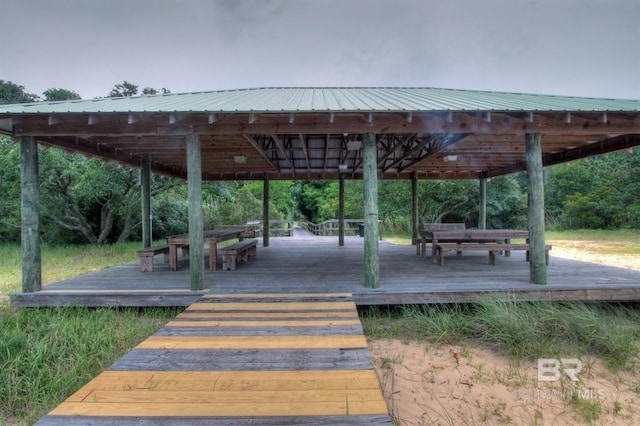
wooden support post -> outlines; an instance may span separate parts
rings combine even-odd
[[[530,281],[535,284],[547,284],[547,275],[545,257],[545,226],[544,215],[545,217],[543,170],[541,143],[541,136],[539,133],[525,134],[528,183],[528,218],[529,234],[530,256]]]
[[[373,133],[364,134],[363,157],[364,203],[364,240],[364,250],[365,286],[368,288],[379,288],[379,281],[378,222],[377,153],[376,139]]]
[[[411,177],[412,199],[412,243],[416,243],[419,248],[419,243],[417,243],[419,236],[419,226],[418,209],[419,211],[418,202],[418,181],[417,174],[414,172]]]
[[[479,203],[479,212],[478,229],[486,229],[486,218],[487,214],[486,210],[487,192],[486,193],[487,188],[486,177],[480,177],[479,182],[479,194],[480,198]]]
[[[142,237],[143,248],[148,248],[152,246],[152,219],[151,196],[151,167],[149,159],[143,158],[141,162],[140,180],[141,188],[141,215]]]
[[[270,231],[269,218],[269,207],[270,197],[269,190],[270,192],[269,178],[266,174],[264,177],[263,184],[264,189],[263,190],[263,246],[268,248],[269,244],[269,235]]]
[[[21,237],[22,259],[22,291],[26,293],[40,291],[42,287],[41,270],[40,218],[39,195],[38,144],[34,137],[21,137],[20,141],[21,145]]]
[[[344,219],[345,221],[344,214],[344,187],[345,181],[343,176],[339,176],[339,203],[338,210],[339,222],[338,226],[339,238],[339,245],[340,247],[344,246]]]
[[[186,135],[186,142],[187,168],[188,192],[188,209],[189,253],[190,275],[190,287],[192,291],[203,290],[204,288],[204,227],[202,193],[202,165],[200,139],[198,135]]]

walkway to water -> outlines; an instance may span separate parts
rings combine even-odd
[[[278,425],[308,424],[325,425],[392,425],[370,357],[367,345],[351,294],[314,294],[208,294],[187,309],[40,420],[39,425],[171,424]]]

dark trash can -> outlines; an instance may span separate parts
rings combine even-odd
[[[364,237],[364,230],[365,224],[363,223],[359,223],[358,226],[358,236],[360,237]]]

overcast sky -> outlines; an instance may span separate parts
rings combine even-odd
[[[140,86],[165,87],[173,92],[185,92],[275,86],[399,86],[436,87],[565,95],[640,99],[640,0],[271,0],[0,0],[2,39],[0,78],[25,86],[27,92],[38,94],[51,87],[74,90],[84,98],[105,96],[115,84],[127,80]]]

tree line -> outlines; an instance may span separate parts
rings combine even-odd
[[[42,240],[54,244],[86,243],[100,244],[141,239],[139,170],[53,148],[40,148]],[[545,197],[547,226],[559,229],[597,228],[640,228],[640,150],[635,149],[545,168]],[[271,219],[307,220],[317,222],[337,217],[339,185],[338,181],[271,181]],[[469,228],[479,225],[479,185],[477,180],[447,181],[423,180],[418,183],[419,219],[430,222],[465,222]],[[203,188],[205,226],[212,227],[218,224],[239,224],[262,218],[262,181],[225,181],[204,183]],[[487,226],[491,228],[522,228],[527,226],[526,178],[523,173],[490,179],[487,186]],[[0,135],[0,233],[0,242],[20,242],[20,206],[19,145]],[[152,180],[153,212],[153,238],[187,231],[187,188],[183,181],[154,175]],[[411,181],[380,181],[379,186],[379,215],[386,229],[395,232],[411,232]],[[81,99],[77,93],[69,89],[51,88],[39,95],[28,93],[24,87],[9,81],[0,80],[0,100],[1,104]],[[347,218],[363,218],[362,181],[346,180],[345,185],[345,213]],[[129,82],[116,83],[107,96],[117,97],[147,94],[170,93],[167,89],[142,88]]]

